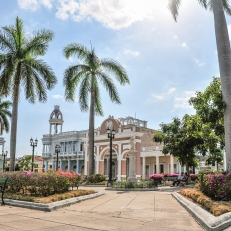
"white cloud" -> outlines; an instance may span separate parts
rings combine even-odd
[[[52,97],[56,99],[60,99],[64,97],[60,95],[53,95]]]
[[[188,108],[192,108],[192,106],[190,106],[188,102],[191,97],[195,96],[195,92],[193,91],[185,91],[184,93],[184,97],[175,97],[174,100],[174,108],[181,108],[185,109]]]
[[[52,1],[54,0],[17,0],[18,2],[19,7],[22,9],[33,11],[37,10],[38,9],[40,5],[42,5],[49,9],[53,8],[52,7]]]
[[[174,37],[175,39],[179,37],[177,36],[176,34]]]
[[[205,62],[201,62],[197,59],[194,59],[196,63],[197,63],[199,67],[206,65],[206,63]]]
[[[176,88],[171,88],[168,92],[167,94],[170,94],[176,91]]]
[[[184,48],[188,46],[186,45],[188,44],[184,43],[182,45]]]
[[[152,97],[155,99],[159,100],[163,100],[164,99],[164,95],[162,94],[163,95],[152,94]]]
[[[124,54],[128,55],[132,55],[132,56],[136,57],[140,55],[140,52],[136,51],[128,50],[130,49],[125,49],[124,52]]]
[[[102,23],[106,27],[113,29],[119,29],[129,27],[132,23],[146,19],[153,19],[153,10],[155,6],[152,0],[142,0],[144,1],[136,0],[78,0],[58,0],[59,4],[57,14],[56,12],[56,17],[64,20],[70,18],[75,21],[80,21],[84,19],[94,19]]]

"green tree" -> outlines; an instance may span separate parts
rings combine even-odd
[[[13,104],[9,101],[2,101],[0,97],[0,136],[3,132],[4,131],[8,133],[9,131],[9,126],[10,128],[8,118],[11,118],[11,112],[9,110],[12,105]]]
[[[32,169],[32,165],[34,168],[38,168],[38,164],[32,163],[32,156],[30,155],[26,156],[25,156],[19,159],[18,164],[20,168],[21,169],[29,171]]]
[[[223,101],[225,102],[226,106],[224,115],[225,135],[226,163],[227,172],[231,172],[231,59],[230,44],[227,25],[224,12],[231,16],[231,8],[228,0],[197,0],[205,9],[210,9],[213,13],[214,17],[215,31],[219,65],[221,81],[222,95]],[[181,3],[181,0],[169,0],[168,6],[176,22],[177,19],[179,7]]]
[[[190,98],[189,102],[193,107],[196,111],[196,113],[201,119],[203,123],[204,129],[204,136],[208,136],[213,133],[214,136],[217,136],[217,141],[222,149],[224,148],[225,142],[224,118],[225,104],[223,100],[222,99],[221,82],[220,78],[216,77],[213,77],[213,80],[210,84],[205,90],[204,92],[196,92],[196,96]],[[216,147],[211,147],[212,150]]]
[[[201,147],[204,143],[204,141],[200,136],[192,135],[188,123],[190,116],[186,114],[182,120],[178,118],[174,118],[172,122],[167,124],[164,123],[160,124],[161,129],[153,136],[153,142],[163,142],[164,146],[162,151],[164,155],[170,154],[178,158],[178,160],[181,164],[186,166],[186,169],[189,175],[189,167],[197,167],[196,154],[198,150],[202,150],[204,155],[205,150],[201,149]]]
[[[0,74],[0,94],[7,96],[11,94],[13,99],[11,129],[10,144],[10,171],[14,170],[16,150],[17,127],[18,117],[18,106],[20,93],[20,89],[24,87],[25,97],[31,103],[35,103],[37,97],[40,102],[46,102],[47,98],[47,90],[51,90],[56,84],[57,80],[51,68],[43,61],[36,58],[39,56],[43,56],[46,52],[48,48],[48,43],[52,40],[54,35],[52,31],[44,29],[33,33],[32,35],[27,35],[24,30],[23,21],[17,17],[14,25],[2,27],[2,31],[0,31]]]
[[[218,164],[221,164],[223,160],[223,156],[222,151],[220,148],[213,148],[215,149],[211,149],[209,155],[208,155],[206,160],[206,164],[211,165],[215,166],[214,165],[216,164],[217,165],[216,167],[218,171]]]
[[[121,85],[129,84],[130,82],[126,72],[124,68],[120,64],[113,60],[109,59],[100,59],[96,55],[94,49],[89,50],[85,47],[79,44],[73,43],[64,48],[64,54],[67,59],[71,56],[75,56],[83,62],[83,64],[79,64],[68,67],[65,71],[64,76],[63,84],[65,88],[65,99],[69,101],[75,101],[75,91],[78,85],[79,87],[79,102],[81,111],[89,111],[89,105],[88,103],[89,99],[89,93],[90,95],[89,130],[89,145],[88,149],[89,159],[89,173],[91,176],[94,172],[94,118],[95,114],[103,116],[103,113],[100,96],[99,82],[105,87],[109,94],[111,101],[120,104],[121,102],[115,85],[110,75],[112,75],[118,80]]]

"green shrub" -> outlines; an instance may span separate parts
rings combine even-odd
[[[102,174],[94,174],[92,175],[87,177],[86,180],[87,183],[97,183],[102,182],[106,180],[106,176]]]

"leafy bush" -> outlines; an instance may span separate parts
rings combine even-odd
[[[203,177],[203,179],[200,175],[199,182],[199,187],[202,192],[206,195],[213,199],[218,200],[231,200],[231,175],[230,173],[225,175],[221,173],[215,174],[216,173],[205,174],[204,172]]]
[[[61,193],[69,191],[69,187],[78,187],[81,180],[81,175],[77,174],[73,172],[64,172],[59,170],[57,171],[49,171],[45,173],[40,173],[27,171],[21,172],[8,172],[0,173],[0,177],[8,178],[7,191],[11,193],[18,193],[36,195],[41,195],[45,196],[52,195],[56,193]]]
[[[106,176],[102,174],[94,174],[92,175],[87,177],[86,180],[87,183],[97,183],[102,182],[106,180]]]

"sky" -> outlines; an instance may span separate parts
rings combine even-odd
[[[49,134],[49,117],[55,105],[59,105],[64,118],[63,131],[76,131],[88,129],[89,113],[81,113],[78,101],[78,87],[76,91],[76,101],[72,103],[66,102],[64,97],[63,74],[66,68],[80,62],[76,57],[72,57],[68,60],[64,58],[62,51],[64,47],[71,43],[79,43],[90,49],[92,44],[99,58],[108,58],[113,59],[120,63],[126,70],[130,80],[130,85],[121,86],[115,81],[122,103],[118,105],[111,102],[107,92],[101,87],[101,94],[104,116],[95,118],[95,128],[99,127],[104,120],[111,114],[116,118],[131,116],[139,119],[148,121],[148,127],[157,130],[162,122],[169,123],[175,117],[182,118],[186,113],[191,114],[195,113],[188,103],[189,98],[195,95],[195,91],[204,91],[211,81],[213,76],[219,76],[219,70],[215,37],[213,15],[210,11],[203,9],[197,0],[182,1],[177,24],[174,20],[167,6],[169,0],[24,0],[0,0],[0,27],[14,24],[17,16],[24,21],[25,32],[29,35],[35,31],[46,29],[52,30],[55,34],[55,38],[49,43],[49,48],[46,54],[42,58],[53,70],[58,80],[57,84],[53,90],[47,92],[48,96],[47,102],[43,104],[38,102],[31,104],[26,101],[23,89],[21,90],[18,117],[16,157],[31,154],[30,138],[38,139],[38,145],[35,149],[35,154],[42,155],[42,140],[43,134]],[[10,151],[10,134],[3,133],[6,141],[5,150]],[[226,16],[228,27],[231,32],[231,17]]]

